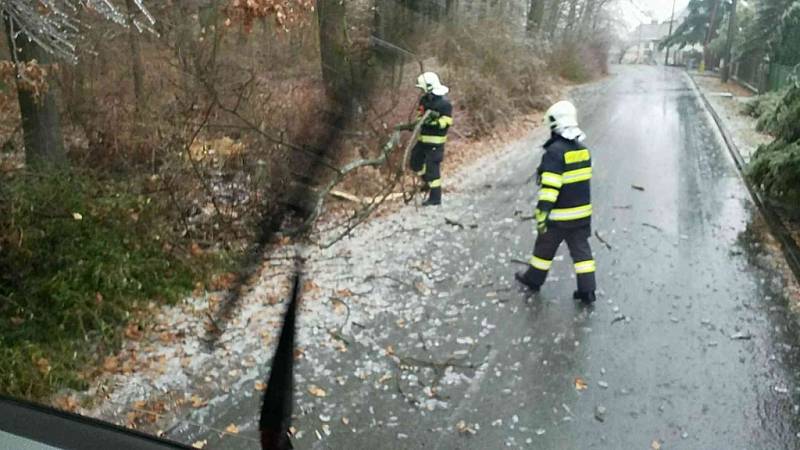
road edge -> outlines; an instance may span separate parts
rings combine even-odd
[[[746,163],[730,132],[721,118],[705,95],[692,75],[684,71],[685,76],[691,80],[694,89],[713,119],[733,160],[738,172],[744,183],[750,195],[768,226],[773,237],[779,242],[785,259],[797,282],[800,282],[800,249],[773,208],[767,204],[745,173]]]

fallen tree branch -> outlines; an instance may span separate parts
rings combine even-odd
[[[660,232],[663,232],[663,229],[655,225],[647,223],[642,223],[643,226],[651,228],[656,230]]]
[[[612,246],[606,241],[603,239],[597,230],[595,230],[594,235],[595,233],[595,237],[599,240],[597,241],[601,242],[608,250],[612,250]]]
[[[356,227],[362,223],[381,205],[389,198],[394,195],[394,188],[403,178],[408,162],[411,150],[416,143],[416,137],[419,133],[422,125],[430,114],[429,110],[417,123],[411,137],[405,147],[401,165],[396,168],[393,178],[376,197],[361,210],[355,211],[348,220],[344,230],[324,243],[318,244],[321,248],[328,248],[349,235]],[[394,131],[387,142],[383,147],[381,153],[378,157],[370,159],[362,159],[351,162],[342,167],[321,191],[317,197],[313,211],[295,231],[304,231],[309,229],[322,213],[325,197],[350,173],[359,168],[370,166],[376,167],[385,164],[393,150],[399,145],[401,131]]]
[[[333,190],[328,193],[334,197],[356,203],[362,203],[365,201],[359,197],[349,193],[343,191]]]

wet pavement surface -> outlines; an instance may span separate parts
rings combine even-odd
[[[542,294],[533,299],[515,284],[512,273],[524,267],[511,260],[527,260],[535,238],[531,215],[536,188],[529,180],[539,161],[545,135],[541,129],[450,181],[443,207],[434,210],[409,207],[369,223],[353,237],[327,250],[315,250],[308,267],[316,288],[305,297],[308,304],[328,305],[318,318],[300,316],[302,357],[297,364],[296,449],[516,448],[573,449],[681,448],[686,449],[800,449],[800,356],[797,325],[788,315],[779,276],[757,262],[765,250],[752,224],[757,213],[712,122],[683,72],[656,67],[627,67],[600,83],[579,88],[573,93],[594,159],[594,229],[607,245],[593,237],[601,294],[595,308],[586,309],[570,298],[576,284],[568,254],[562,245]],[[207,448],[257,448],[257,417],[261,394],[249,385],[232,388],[167,433],[185,442],[207,441]],[[236,436],[218,432],[236,423]]]

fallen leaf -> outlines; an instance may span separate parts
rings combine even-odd
[[[574,382],[576,390],[581,391],[586,390],[588,387],[587,383],[581,378],[580,377],[576,377]]]
[[[459,433],[463,433],[476,434],[477,432],[473,427],[469,425],[463,420],[461,420],[456,424],[456,428]]]
[[[190,247],[190,252],[192,256],[197,257],[202,256],[204,252],[203,251],[199,244],[195,242],[193,242]]]
[[[391,355],[395,355],[395,351],[392,345],[389,345],[385,348],[387,355],[393,356]]]
[[[353,296],[353,292],[349,289],[348,290],[347,288],[336,291],[336,295],[339,297],[344,298],[352,297]]]
[[[293,353],[295,361],[296,360],[300,360],[304,358],[305,349],[301,347],[299,347],[295,349]]]
[[[206,406],[208,403],[208,401],[194,394],[191,398],[193,408],[200,408]]]
[[[325,397],[327,396],[327,392],[323,389],[315,385],[311,385],[308,389],[309,394],[310,394],[316,397]]]
[[[305,293],[310,293],[315,291],[319,289],[318,284],[317,286],[314,282],[309,280],[304,283],[302,288],[302,292]]]
[[[55,399],[55,403],[56,407],[62,410],[70,412],[74,412],[79,408],[79,404],[75,397],[71,396],[66,396]]]
[[[212,290],[227,290],[236,282],[237,276],[234,272],[229,272],[227,273],[221,274],[214,277],[211,282],[209,288]]]
[[[201,441],[197,441],[192,444],[192,447],[198,449],[204,449],[207,444],[207,440],[203,440]]]
[[[127,338],[134,340],[140,340],[142,337],[142,332],[138,324],[133,323],[127,326],[124,333]]]
[[[256,381],[254,386],[255,390],[264,392],[266,388],[266,384],[261,381]]]
[[[109,372],[113,372],[117,370],[119,366],[119,362],[117,358],[113,356],[108,356],[110,357],[105,358],[103,365],[104,370],[108,371]]]
[[[51,367],[47,358],[40,358],[36,361],[36,365],[39,371],[44,375],[46,375],[51,371]]]
[[[166,332],[162,332],[159,336],[159,340],[163,343],[167,344],[173,342],[175,339],[175,335],[169,332],[164,331]]]
[[[392,378],[392,374],[388,372],[387,371],[378,381],[379,383],[383,383],[391,379]]]
[[[232,434],[238,434],[239,432],[239,428],[234,424],[229,424],[225,429],[226,432]]]

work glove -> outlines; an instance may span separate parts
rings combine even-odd
[[[430,110],[430,112],[426,121],[426,124],[431,125],[439,125],[439,120],[440,116],[441,116],[439,112],[432,110]]]
[[[536,221],[538,233],[542,234],[547,232],[547,222],[548,212],[542,211],[537,208],[534,213],[534,217]]]

